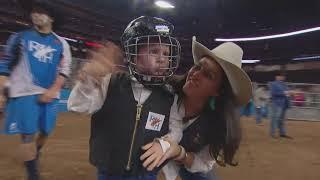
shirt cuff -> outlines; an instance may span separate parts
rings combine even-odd
[[[160,144],[162,149],[164,153],[170,148],[170,143],[164,140],[159,138],[160,139],[156,139]]]
[[[215,162],[214,160],[207,160],[207,162],[204,162],[196,155],[195,154],[193,162],[190,168],[185,167],[189,172],[194,173],[200,172],[202,173],[206,173],[210,171],[210,169],[211,171]]]

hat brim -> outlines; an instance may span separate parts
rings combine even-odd
[[[194,39],[192,42],[192,52],[195,65],[196,64],[198,64],[201,59],[205,56],[211,57],[211,58],[215,59],[217,63],[221,66],[225,73],[231,86],[233,94],[234,94],[236,101],[239,105],[246,105],[249,101],[252,95],[252,90],[251,81],[247,74],[240,68],[237,66],[229,62],[218,56],[213,52],[209,50],[209,49],[198,42]]]

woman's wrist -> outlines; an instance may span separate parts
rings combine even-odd
[[[183,162],[184,161],[186,157],[186,153],[185,149],[181,146],[179,146],[180,148],[180,153],[173,159],[180,162]]]
[[[182,146],[178,146],[180,147],[180,153],[173,159],[179,163],[184,165],[185,167],[190,168],[193,162],[194,156],[193,158],[193,153],[191,152],[186,152],[184,148]]]
[[[184,161],[182,161],[182,163],[186,168],[190,168],[192,166],[194,157],[192,152],[186,152],[186,155]]]

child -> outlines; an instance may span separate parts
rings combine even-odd
[[[93,114],[91,118],[90,157],[90,162],[98,169],[98,180],[115,179],[141,179],[156,180],[156,176],[159,169],[149,172],[144,168],[140,159],[142,152],[141,147],[168,133],[169,129],[169,118],[170,110],[173,100],[173,95],[169,92],[164,84],[169,77],[173,74],[178,66],[180,54],[180,44],[175,38],[171,37],[174,25],[160,18],[148,17],[142,16],[129,23],[122,36],[121,41],[125,51],[125,55],[128,65],[130,74],[122,72],[112,72],[112,64],[116,61],[123,61],[120,49],[111,43],[107,44],[104,52],[94,53],[91,62],[86,64],[80,71],[79,81],[75,86],[71,93],[68,103],[68,108],[73,111],[82,112]]]

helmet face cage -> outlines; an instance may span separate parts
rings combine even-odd
[[[181,47],[179,42],[176,38],[166,35],[147,35],[143,36],[139,36],[131,38],[124,42],[123,43],[126,58],[128,62],[128,66],[131,74],[136,77],[138,81],[145,85],[163,85],[169,77],[171,77],[179,66]],[[143,67],[137,63],[139,58],[143,57],[149,61],[161,60],[163,62],[162,65],[156,63],[157,67],[154,69],[150,69],[147,71],[142,69],[147,69],[150,67]],[[152,52],[152,47],[168,49],[169,50],[168,54],[156,53]],[[143,53],[139,52],[141,48],[147,48],[147,53]]]

